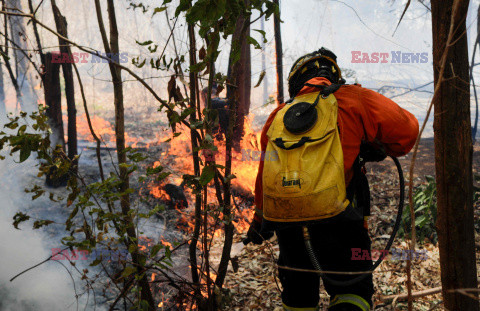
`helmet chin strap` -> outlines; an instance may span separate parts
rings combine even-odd
[[[337,83],[335,75],[329,70],[327,69],[320,69],[318,75],[319,77],[323,77],[328,79],[331,83]]]

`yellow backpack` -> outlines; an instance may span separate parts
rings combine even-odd
[[[333,93],[325,96],[323,91],[310,93],[296,97],[291,104],[285,105],[276,115],[267,133],[268,141],[266,154],[276,154],[265,159],[263,173],[263,216],[266,220],[276,222],[296,222],[316,220],[332,217],[342,212],[348,206],[349,202],[346,198],[343,155],[337,124],[338,103]]]

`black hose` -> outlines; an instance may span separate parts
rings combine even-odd
[[[322,273],[319,274],[323,277],[323,280],[336,286],[348,286],[356,283],[362,280],[366,277],[372,272],[380,265],[382,261],[384,256],[381,256],[369,270],[363,274],[357,277],[347,281],[341,281],[335,280],[327,276],[323,271],[314,252],[313,248],[311,244],[310,237],[307,226],[303,227],[305,246],[308,254],[310,258],[312,264],[315,269]],[[404,205],[405,189],[405,183],[402,169],[397,157],[389,156],[394,162],[398,171],[400,187],[400,198],[399,202],[397,215],[393,230],[391,235],[387,243],[385,250],[389,251],[393,243],[401,223]]]

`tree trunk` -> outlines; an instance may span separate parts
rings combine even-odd
[[[126,192],[129,187],[129,180],[128,169],[125,165],[127,161],[125,149],[124,107],[123,98],[123,87],[121,75],[121,69],[114,64],[118,62],[118,57],[110,57],[109,65],[114,91],[115,121],[115,127],[117,154],[118,159],[121,183],[119,191],[124,194],[121,197],[120,203],[128,238],[126,243],[128,247],[137,243],[137,237],[135,227],[130,211],[130,197]],[[116,19],[114,0],[107,0],[108,13],[110,29],[110,43],[108,40],[103,22],[101,11],[100,0],[95,0],[95,4],[98,22],[105,51],[108,55],[119,55],[118,29]],[[154,301],[144,268],[145,256],[138,251],[138,247],[134,247],[133,251],[131,251],[132,261],[137,269],[137,275],[144,275],[140,278],[139,283],[141,290],[141,299],[149,303],[149,310],[155,310],[155,305]]]
[[[281,36],[280,17],[280,5],[279,0],[274,0],[274,2],[278,7],[278,11],[279,13],[274,15],[274,30],[276,57],[276,62],[277,84],[277,105],[283,104],[284,100],[283,74],[283,58],[282,41]]]
[[[52,133],[50,137],[51,141],[51,147],[54,148],[59,145],[61,146],[62,150],[65,150],[64,132],[62,116],[61,97],[60,74],[60,64],[56,63],[52,63],[52,54],[49,52],[42,56],[43,58],[42,63],[46,64],[43,79],[44,85],[45,103],[47,107],[46,111],[46,115],[49,119],[49,123]],[[46,176],[46,184],[51,187],[58,187],[65,186],[68,179],[68,174],[61,176],[56,176],[56,172],[54,167],[52,167]]]
[[[195,225],[193,235],[189,247],[189,255],[192,281],[196,287],[200,285],[197,264],[197,248],[200,231],[201,210],[202,202],[202,196],[200,192],[195,193]],[[196,42],[195,37],[194,24],[188,24],[189,44],[189,53],[190,65],[192,66],[196,65]],[[194,135],[195,130],[191,129],[190,134],[193,160],[194,164],[194,173],[198,178],[200,175],[200,163],[196,137]],[[197,79],[197,75],[194,71],[190,71],[189,75],[190,85],[190,96],[189,107],[196,110],[196,105],[200,105],[200,103],[196,102],[196,93],[198,80]],[[190,123],[196,123],[196,114],[194,113],[190,115]],[[199,289],[195,294],[199,297]]]
[[[442,291],[445,307],[449,310],[478,310],[478,301],[450,290],[464,288],[477,288],[477,280],[474,237],[474,229],[472,181],[472,143],[470,113],[470,95],[469,84],[464,82],[469,80],[468,52],[465,22],[469,1],[465,0],[455,0],[457,11],[452,8],[453,0],[436,0],[431,2],[433,42],[433,65],[435,77],[435,88],[439,87],[433,99],[435,115],[434,124],[435,160],[436,172],[438,217],[436,225],[439,239]],[[440,77],[442,59],[445,49],[448,49],[443,76]],[[447,46],[447,39],[451,26],[453,33],[451,46]],[[474,297],[478,294],[471,292]]]
[[[8,73],[13,86],[15,90],[16,94],[17,103],[21,103],[21,92],[14,73],[10,62],[10,58],[8,58],[7,54],[0,46],[0,51],[2,55],[3,60]]]
[[[240,40],[242,29],[245,22],[249,24],[251,19],[249,18],[240,17],[236,24],[236,29],[232,37],[232,51],[234,48],[233,43],[241,44],[241,48],[236,50],[240,53],[240,58],[237,63],[238,63],[237,70],[235,74],[235,81],[237,81],[236,85],[238,89],[238,103],[236,109],[236,119],[233,136],[233,147],[238,151],[240,151],[240,142],[244,134],[244,127],[245,117],[249,114],[249,110],[251,103],[250,97],[251,93],[251,56],[250,45],[247,40],[247,36],[250,36],[250,27],[247,26],[245,35],[241,41]],[[230,80],[232,80],[232,68],[231,64],[232,60],[232,53],[230,56],[228,74]],[[229,87],[227,89],[227,98],[232,97],[231,92],[236,92],[235,88]],[[248,5],[249,0],[245,0],[245,5]]]
[[[236,120],[233,135],[233,146],[235,150],[240,151],[240,142],[243,137],[245,125],[245,118],[250,111],[250,96],[252,85],[252,78],[250,44],[247,40],[247,36],[250,36],[250,26],[247,26],[245,35],[244,35],[242,40],[240,40],[243,25],[246,23],[250,24],[250,18],[240,17],[237,22],[234,34],[232,36],[232,51],[234,48],[233,44],[241,44],[241,48],[236,50],[240,53],[240,60],[239,58],[235,77],[236,85],[238,89],[238,103],[236,109]],[[233,80],[232,73],[232,53],[230,53],[230,58],[228,68],[228,74],[229,80]],[[237,91],[235,88],[227,87],[227,98],[232,98],[232,93]],[[247,6],[250,0],[244,0]]]
[[[0,77],[1,81],[0,92],[0,115],[1,113],[0,120],[4,117],[7,112],[6,110],[5,95],[4,83],[3,74],[3,69],[0,64]],[[7,15],[4,15],[4,27],[3,29],[5,38],[4,43],[5,49],[5,53],[8,54],[8,23]],[[1,0],[2,7],[2,11],[5,11],[5,0]]]
[[[68,62],[62,62],[62,69],[65,82],[65,90],[67,106],[68,122],[68,157],[72,160],[78,154],[77,145],[76,113],[75,101],[74,86],[72,63]],[[57,32],[64,37],[68,39],[67,24],[66,19],[61,14],[54,0],[52,0],[52,6]],[[64,40],[59,38],[60,51],[62,55],[69,55],[69,59],[73,61],[72,55],[69,44]]]
[[[266,73],[266,54],[265,56],[266,50],[265,43],[262,39],[262,72],[265,72],[265,75],[263,79],[263,97],[262,104],[266,104],[267,103],[269,99],[268,88],[268,76]],[[265,31],[264,21],[264,17],[262,17],[261,20],[261,31]]]
[[[474,47],[472,55],[472,59],[470,67],[470,79],[472,83],[474,93],[475,101],[475,106],[476,108],[474,124],[472,132],[472,135],[473,143],[475,143],[477,130],[478,128],[479,108],[475,82],[473,75],[473,70],[475,66],[475,56],[477,47],[480,45],[479,39],[480,41],[480,7],[479,5],[477,12],[477,35],[474,43]]]
[[[65,144],[64,139],[64,133],[62,116],[61,101],[60,74],[59,76],[60,64],[56,63],[52,63],[52,54],[49,52],[45,54],[44,59],[45,67],[44,82],[45,104],[47,105],[46,114],[49,119],[51,130],[52,128],[51,143],[52,147],[60,145],[64,148]]]
[[[234,147],[234,142],[233,138],[234,134],[234,126],[236,123],[236,116],[237,106],[239,103],[239,99],[242,93],[240,88],[236,88],[231,91],[228,98],[229,112],[229,125],[226,137],[225,148],[225,155],[226,159],[225,164],[225,177],[228,178],[224,185],[224,199],[223,210],[225,225],[225,240],[215,282],[216,287],[222,288],[226,276],[230,255],[234,231],[234,227],[231,218],[232,213],[231,202],[231,178],[230,178],[232,171],[232,147]],[[237,30],[239,30],[238,39],[232,38],[232,49],[230,59],[232,59],[232,54],[235,54],[234,47],[245,41],[249,32],[249,21],[244,19],[239,18],[237,22]],[[230,74],[228,81],[229,82],[234,85],[241,85],[237,78],[240,76],[236,73],[241,70],[241,63],[237,61],[234,65],[231,61],[229,67]]]
[[[0,121],[4,118],[5,118],[6,113],[5,94],[4,88],[3,69],[1,63],[0,66]]]
[[[28,59],[19,51],[13,48],[14,59],[16,60],[15,69],[16,74],[15,74],[21,96],[17,96],[20,101],[21,110],[29,113],[35,110],[31,102],[33,102],[33,95],[28,77],[27,67],[28,69]],[[27,51],[26,41],[25,39],[26,33],[24,23],[24,18],[19,16],[9,16],[10,30],[12,35],[11,40],[18,46]],[[9,10],[16,9],[23,13],[21,2],[20,0],[7,0],[6,5]]]

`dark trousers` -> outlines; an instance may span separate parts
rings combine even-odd
[[[316,223],[308,225],[313,248],[323,271],[368,271],[372,265],[372,260],[352,260],[352,247],[370,251],[371,243],[368,232],[363,223],[363,217],[355,213],[350,206],[346,211],[330,219]],[[282,298],[283,303],[290,307],[302,308],[317,307],[319,300],[319,291],[320,279],[319,274],[289,270],[279,268],[279,275],[283,287]],[[278,265],[288,267],[315,270],[307,253],[305,245],[301,226],[291,226],[276,230],[280,251]],[[370,274],[362,280],[352,285],[346,286],[333,285],[324,279],[324,285],[331,298],[339,294],[353,294],[363,297],[372,307],[372,296],[374,292],[372,274]],[[349,280],[360,275],[344,275],[328,274],[329,277],[335,280]]]

